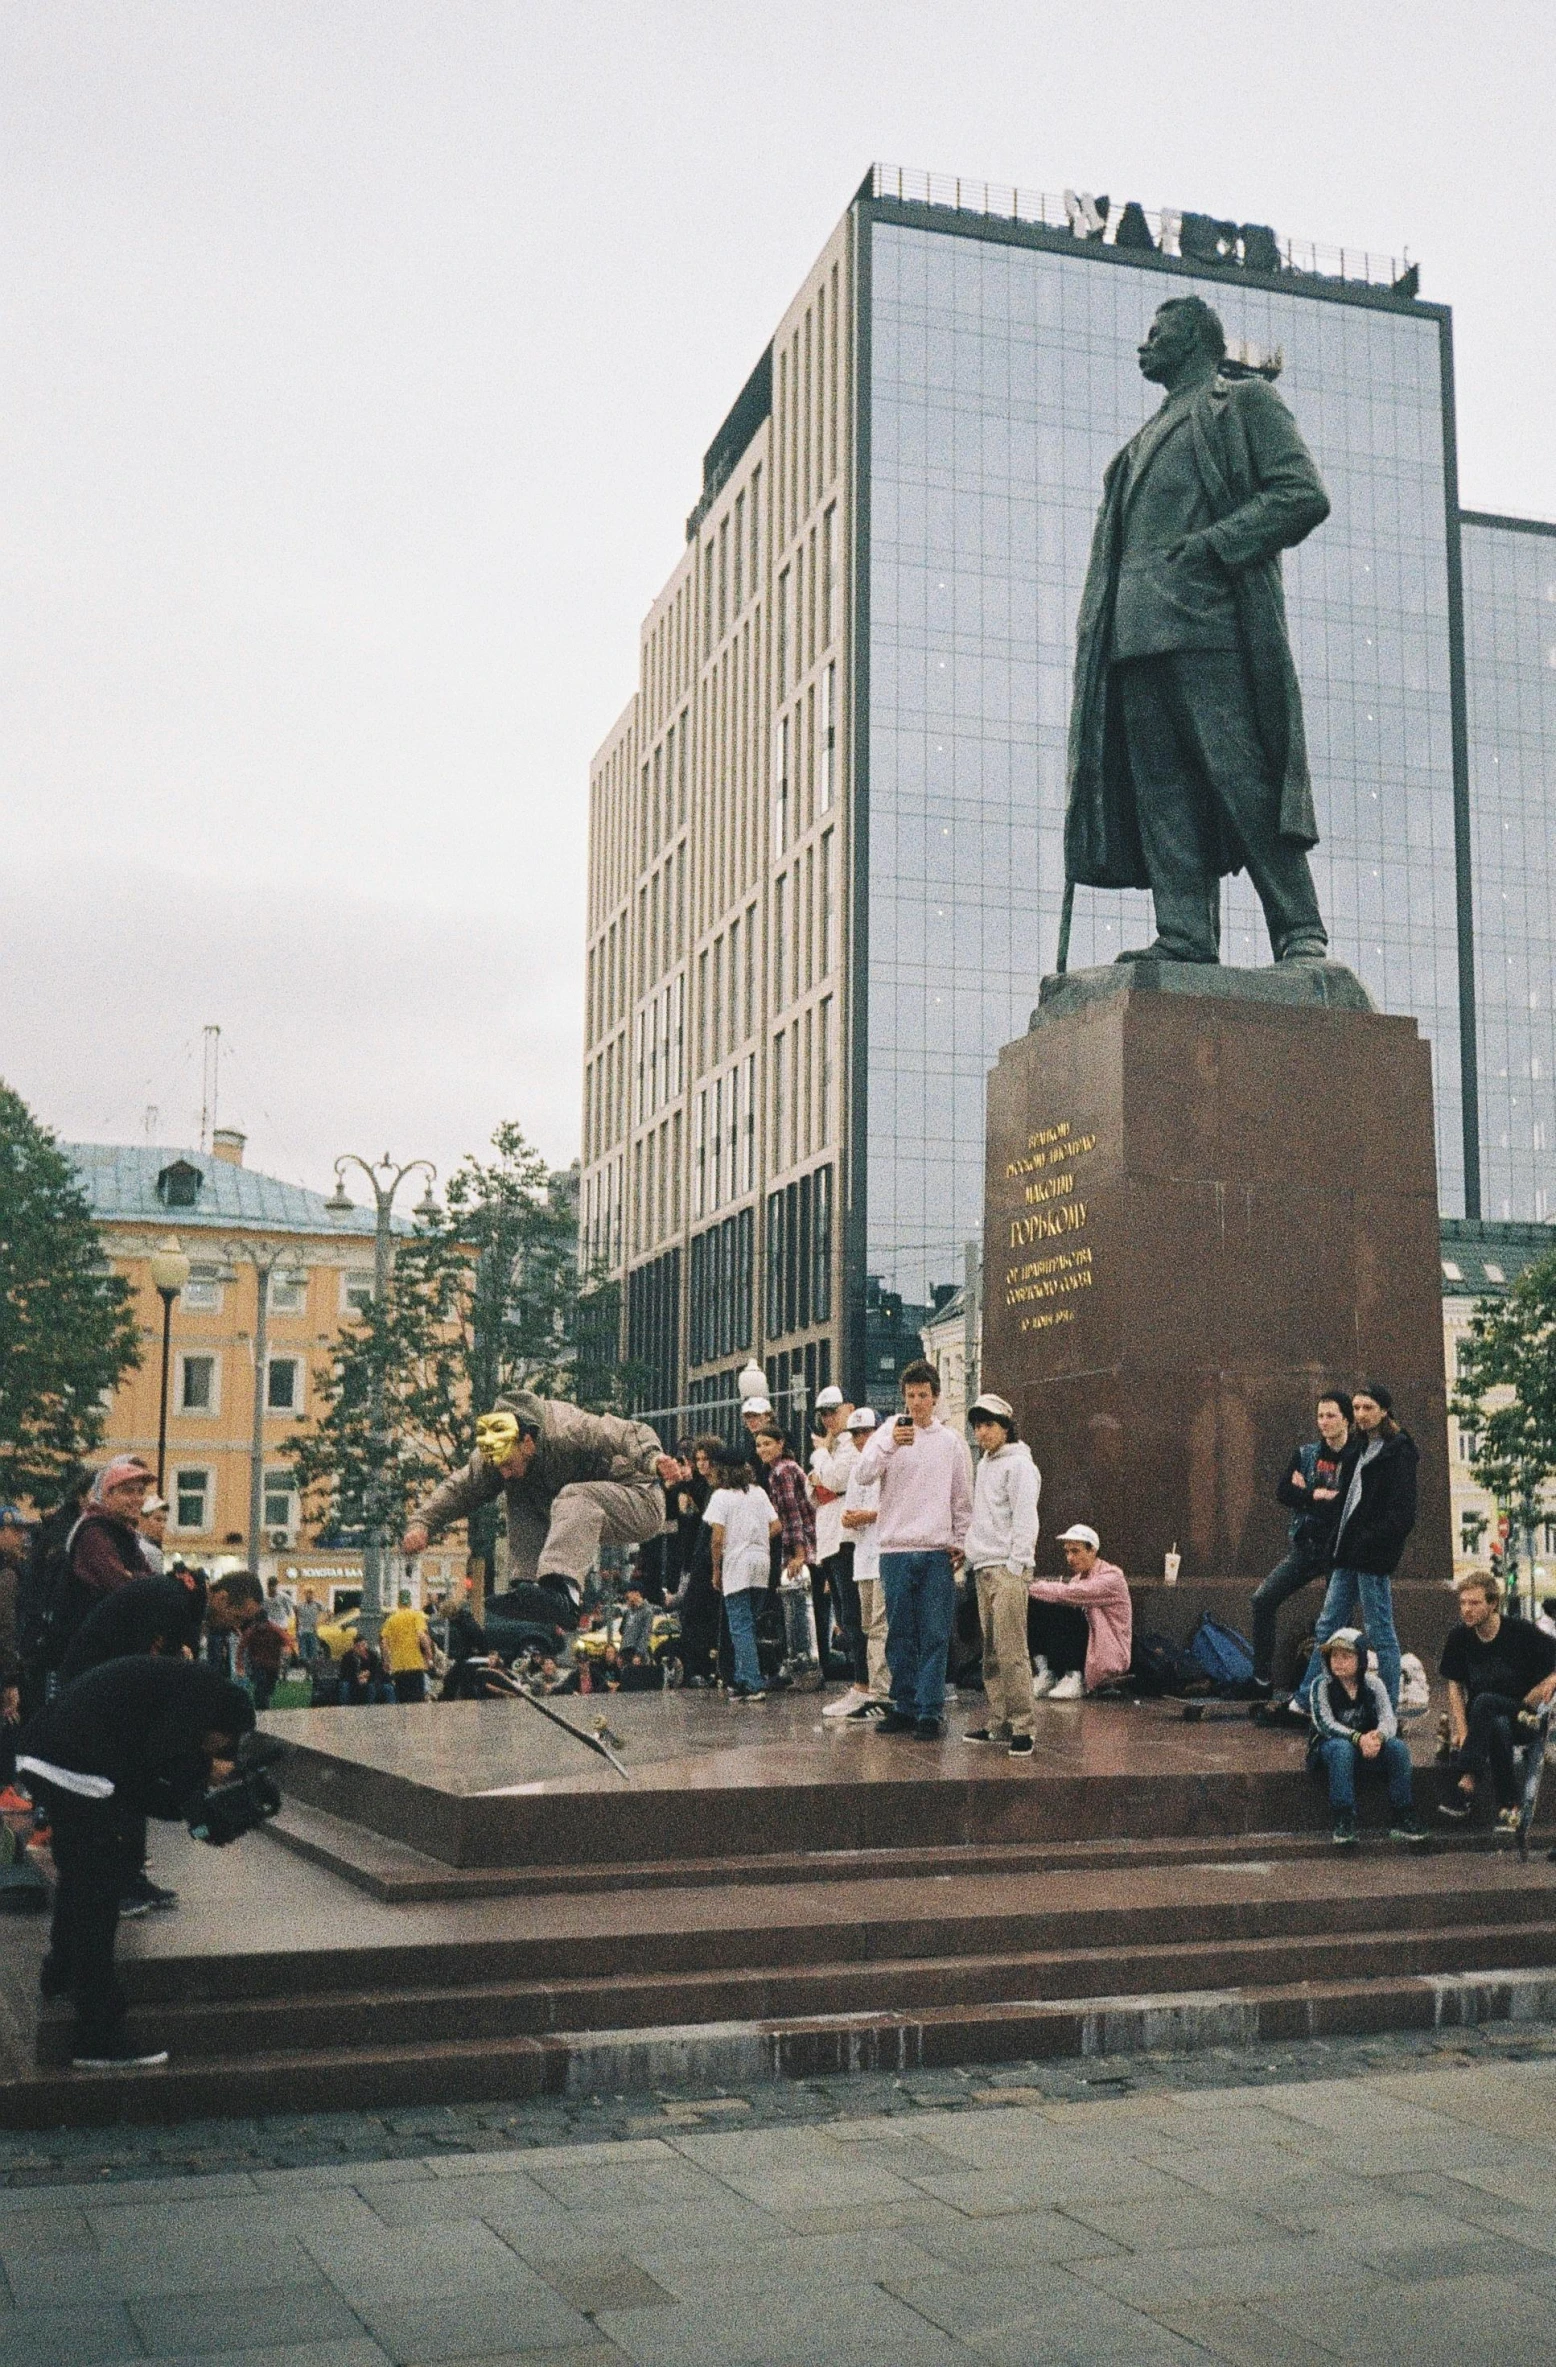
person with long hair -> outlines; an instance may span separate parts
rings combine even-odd
[[[731,1696],[741,1702],[764,1702],[768,1694],[757,1651],[753,1596],[767,1586],[770,1538],[779,1534],[780,1524],[765,1493],[754,1485],[749,1464],[736,1450],[721,1447],[715,1469],[717,1483],[703,1514],[712,1540],[712,1585],[722,1596],[733,1650],[735,1678]]]

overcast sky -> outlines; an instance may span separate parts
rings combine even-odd
[[[199,1123],[201,1027],[223,1027],[222,1117],[249,1128],[251,1164],[319,1184],[342,1148],[455,1161],[511,1116],[559,1163],[576,1151],[587,761],[634,687],[638,621],[675,560],[706,445],[802,275],[873,158],[1055,191],[1071,186],[1273,223],[1282,233],[1419,257],[1424,294],[1455,306],[1462,494],[1468,505],[1553,517],[1553,76],[1549,4],[1200,6],[1011,4],[520,5],[517,0],[0,0],[0,460],[6,525],[0,571],[0,1072],[62,1134],[104,1139],[190,1141]]]

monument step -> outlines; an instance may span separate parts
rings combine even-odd
[[[335,1930],[321,1944],[256,1945],[215,1957],[201,1941],[182,1946],[177,1922],[155,1929],[156,1950],[126,1957],[121,1972],[130,1997],[146,2005],[190,2002],[226,2012],[239,2003],[376,1993],[535,1985],[576,1980],[583,1966],[591,1983],[637,1983],[654,1976],[737,1973],[807,1965],[859,1965],[1180,1943],[1336,1936],[1363,1931],[1425,1931],[1461,1924],[1539,1923],[1550,1910],[1549,1887],[1506,1854],[1411,1852],[1369,1838],[1364,1880],[1329,1847],[1325,1858],[1218,1858],[1165,1864],[1128,1859],[1103,1869],[923,1874],[916,1869],[836,1884],[765,1882],[656,1891],[650,1915],[631,1889],[515,1902],[476,1902],[378,1920],[383,1934],[369,1942]]]
[[[263,1829],[266,1838],[384,1902],[402,1903],[644,1890],[765,1885],[775,1882],[851,1883],[878,1875],[926,1878],[985,1873],[1038,1873],[1203,1864],[1207,1837],[1032,1843],[964,1843],[935,1848],[823,1849],[776,1852],[758,1857],[717,1857],[483,1868],[457,1867],[317,1808],[289,1800],[281,1815]],[[1308,1832],[1257,1831],[1215,1839],[1217,1863],[1333,1859],[1326,1822]],[[1433,1842],[1437,1852],[1486,1852],[1488,1837],[1446,1828]]]
[[[237,2095],[305,2096],[314,2111],[651,2090],[674,2084],[714,2087],[892,2069],[1237,2045],[1403,2029],[1449,2029],[1556,2018],[1556,1962],[1537,1965],[1216,1987],[1168,1994],[1112,1993],[901,2011],[804,2015],[710,2024],[567,2031],[479,2043],[462,2040],[228,2055],[174,2062],[161,2071],[103,2075],[42,2066],[0,2086],[0,2126],[15,2128],[169,2122],[228,2114]]]

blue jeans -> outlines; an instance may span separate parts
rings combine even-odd
[[[765,1687],[757,1651],[755,1617],[750,1589],[737,1589],[727,1594],[724,1599],[733,1656],[736,1684],[752,1691],[764,1691]]]
[[[1378,1769],[1386,1776],[1390,1806],[1400,1812],[1411,1808],[1413,1799],[1411,1762],[1408,1746],[1397,1736],[1384,1740],[1376,1760],[1365,1761],[1352,1741],[1315,1737],[1309,1748],[1309,1767],[1327,1772],[1330,1806],[1336,1811],[1355,1809],[1357,1773],[1370,1766]]]
[[[1312,1687],[1322,1669],[1318,1647],[1341,1626],[1360,1625],[1365,1631],[1367,1642],[1378,1658],[1378,1674],[1397,1711],[1401,1679],[1401,1653],[1393,1618],[1390,1577],[1338,1565],[1332,1572],[1315,1631],[1315,1647],[1294,1700],[1303,1711],[1307,1710]]]
[[[955,1578],[949,1550],[881,1553],[880,1570],[887,1610],[887,1658],[893,1706],[899,1713],[921,1719],[939,1719],[944,1706],[948,1646],[955,1615]]]

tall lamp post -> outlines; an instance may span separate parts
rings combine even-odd
[[[427,1159],[414,1159],[396,1168],[387,1151],[372,1164],[357,1154],[344,1154],[335,1161],[336,1191],[325,1207],[330,1216],[353,1214],[353,1205],[345,1193],[344,1171],[351,1166],[361,1171],[373,1192],[376,1207],[374,1301],[381,1310],[386,1299],[392,1264],[392,1214],[394,1198],[405,1179],[418,1170],[424,1170],[428,1181],[417,1215],[435,1215],[438,1207],[432,1193],[437,1168]],[[363,1596],[358,1633],[368,1642],[375,1641],[384,1614],[383,1587],[384,1534],[382,1468],[387,1449],[384,1433],[386,1382],[381,1356],[375,1355],[370,1381],[369,1410],[370,1469],[366,1494],[366,1535]]]
[[[167,1438],[171,1319],[173,1304],[189,1280],[191,1265],[176,1236],[169,1236],[152,1255],[149,1264],[150,1275],[163,1307],[156,1486],[158,1495],[164,1495]]]
[[[264,1431],[268,1385],[268,1327],[270,1283],[277,1268],[285,1262],[296,1262],[297,1252],[292,1244],[253,1243],[242,1239],[228,1245],[228,1257],[252,1264],[256,1277],[256,1310],[254,1340],[254,1388],[251,1423],[249,1499],[247,1533],[247,1559],[256,1576],[263,1543],[262,1515],[263,1509]]]

